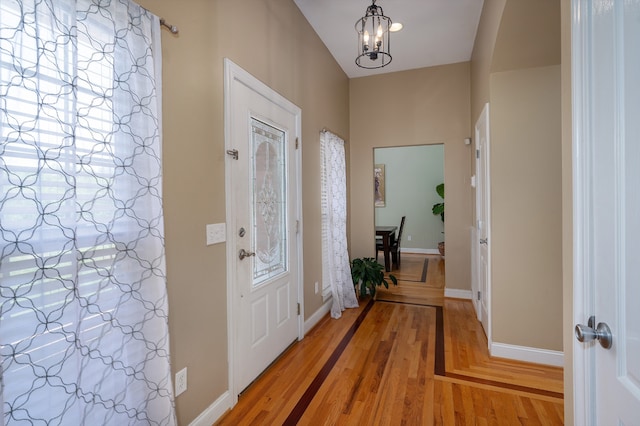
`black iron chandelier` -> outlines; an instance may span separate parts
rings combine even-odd
[[[376,5],[376,0],[372,0],[372,4],[368,6],[364,17],[360,18],[355,24],[355,28],[358,33],[358,55],[355,62],[359,67],[370,69],[380,68],[389,64],[392,59],[390,52],[390,30],[392,23],[391,19],[385,15],[381,7]]]

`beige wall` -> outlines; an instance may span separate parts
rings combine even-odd
[[[560,0],[507,0],[501,17],[499,30],[495,43],[495,47],[491,64],[491,72],[497,72],[560,64]]]
[[[305,315],[310,316],[321,306],[321,296],[313,294],[314,281],[321,281],[320,234],[319,130],[324,126],[345,137],[349,138],[348,80],[291,0],[192,0],[185,2],[170,0],[139,0],[141,4],[181,29],[178,37],[163,31],[164,153],[164,196],[172,368],[173,372],[188,366],[188,390],[176,399],[179,423],[186,425],[207,408],[227,390],[226,254],[224,244],[205,246],[205,224],[225,222],[225,168],[223,110],[223,58],[226,56],[302,108],[302,116]]]
[[[560,0],[545,0],[533,2],[525,0],[485,0],[471,62],[471,121],[475,122],[485,102],[490,101],[492,233],[492,340],[498,343],[562,351],[562,344],[562,195],[561,191],[562,163],[560,91]]]
[[[560,0],[484,0],[483,8],[472,54],[471,65],[471,120],[474,124],[485,103],[489,101],[489,77],[492,72],[497,72],[560,64]]]
[[[472,147],[464,144],[464,139],[470,136],[469,109],[470,92],[469,63],[454,64],[354,79],[350,80],[350,124],[351,138],[348,145],[350,153],[350,257],[374,256],[373,148],[382,147],[444,143],[445,155],[446,215],[445,230],[446,252],[446,288],[470,290],[470,253],[471,195],[469,162],[472,155]]]
[[[483,7],[472,54],[471,63],[471,124],[474,126],[484,106],[489,100],[489,81],[496,40],[502,16],[507,0],[484,0]]]
[[[561,148],[560,65],[547,67],[492,73],[490,81],[491,133],[490,151],[491,163],[491,223],[492,273],[492,342],[559,351],[562,351],[562,283]]]

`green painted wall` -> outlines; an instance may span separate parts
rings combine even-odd
[[[402,215],[407,216],[401,245],[402,250],[421,252],[430,252],[437,253],[437,244],[444,239],[443,234],[444,226],[439,216],[434,216],[431,211],[432,205],[441,201],[435,190],[437,184],[444,182],[444,144],[382,148],[374,149],[374,164],[385,164],[385,207],[375,207],[375,225],[399,225]]]

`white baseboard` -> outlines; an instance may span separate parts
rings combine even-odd
[[[439,253],[438,249],[433,249],[413,248],[402,248],[401,246],[400,251],[401,253],[405,253],[426,254],[439,254]]]
[[[332,301],[331,296],[319,309],[304,322],[304,334],[306,335],[325,315],[331,311]]]
[[[452,298],[463,299],[472,300],[472,291],[470,290],[453,289],[449,288],[445,288],[445,294],[444,292],[445,297]]]
[[[492,343],[490,346],[490,352],[491,356],[533,363],[560,367],[564,367],[564,352],[556,351],[507,344],[499,343]]]
[[[231,407],[231,396],[229,391],[225,391],[220,397],[188,425],[191,426],[210,426],[220,419]]]

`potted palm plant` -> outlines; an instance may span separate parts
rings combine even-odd
[[[369,294],[374,298],[377,286],[384,285],[388,290],[389,286],[388,278],[394,285],[397,285],[397,279],[394,275],[390,274],[386,277],[384,273],[384,267],[373,258],[356,258],[351,261],[351,273],[354,286],[360,295],[361,296]]]
[[[436,186],[436,190],[437,194],[441,197],[443,201],[439,203],[434,204],[432,207],[432,213],[435,215],[440,215],[441,219],[444,225],[445,215],[445,208],[444,199],[445,195],[444,182]],[[438,250],[443,258],[445,254],[445,242],[443,241],[438,243]]]

